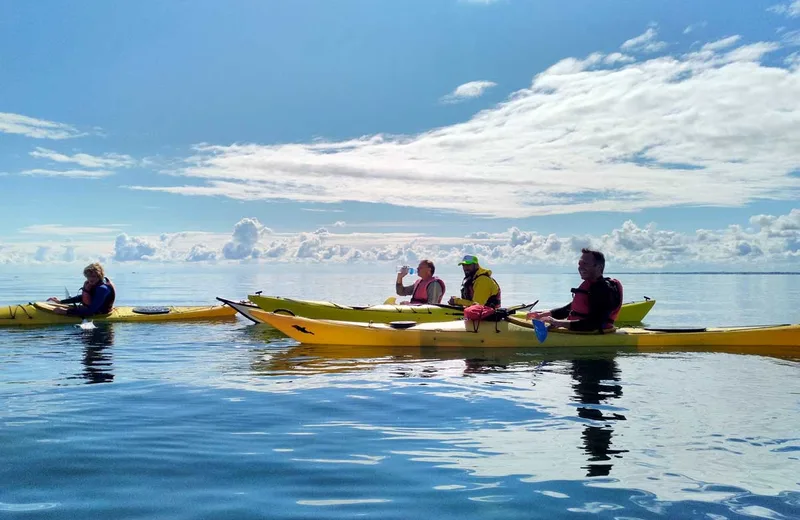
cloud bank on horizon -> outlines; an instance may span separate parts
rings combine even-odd
[[[236,223],[230,235],[199,232],[165,233],[158,236],[131,236],[125,233],[114,236],[112,226],[73,230],[78,234],[109,232],[106,238],[80,242],[76,239],[50,243],[0,244],[0,263],[65,262],[85,262],[98,260],[112,264],[130,262],[233,262],[280,263],[291,262],[357,264],[380,262],[415,262],[424,257],[454,265],[463,254],[477,254],[485,265],[523,265],[552,268],[573,266],[578,252],[584,247],[593,247],[606,252],[611,270],[628,269],[667,269],[684,270],[723,266],[730,269],[771,270],[794,269],[800,261],[800,208],[783,215],[756,215],[750,218],[750,227],[732,226],[719,230],[698,230],[693,234],[663,230],[652,224],[641,227],[631,220],[605,234],[597,236],[571,236],[543,235],[513,227],[502,233],[476,232],[460,237],[440,237],[414,233],[334,232],[326,228],[300,233],[277,233],[254,218],[245,217]],[[347,224],[343,223],[334,227],[343,228]]]

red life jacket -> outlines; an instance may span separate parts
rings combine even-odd
[[[427,290],[429,285],[434,282],[437,282],[441,285],[442,293],[436,303],[441,303],[441,299],[446,291],[445,283],[437,277],[433,276],[427,280],[419,279],[414,283],[414,289],[410,303],[413,304],[425,304],[429,303]]]
[[[472,277],[465,279],[462,285],[461,298],[466,300],[473,301],[474,295],[474,284],[476,279],[481,276],[486,276],[493,280],[497,288],[497,293],[490,296],[485,305],[494,308],[499,308],[501,305],[501,289],[498,283],[488,274],[488,273],[484,272]]]
[[[107,314],[112,311],[115,300],[116,292],[114,284],[109,278],[104,278],[104,284],[108,286],[110,292],[103,305],[98,311],[98,314]],[[93,289],[87,290],[86,287],[88,281],[84,283],[81,293],[81,301],[84,306],[88,306],[91,305]]]
[[[589,290],[592,283],[588,281],[584,280],[578,288],[571,289],[573,296],[570,313],[567,319],[572,321],[587,318],[590,313],[590,305]],[[615,302],[616,306],[605,320],[602,328],[606,329],[612,327],[621,309],[623,298],[623,288],[621,283],[618,279],[603,278],[604,283],[613,285],[612,293],[616,292],[618,297]]]

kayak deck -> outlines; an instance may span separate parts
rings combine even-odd
[[[305,317],[309,318],[348,321],[373,321],[386,323],[397,320],[411,320],[419,323],[438,322],[449,320],[461,320],[463,316],[463,309],[447,305],[412,305],[384,304],[359,307],[348,306],[326,301],[317,301],[251,294],[247,298],[264,311]],[[626,303],[622,306],[616,322],[620,324],[640,324],[656,303],[652,298],[642,301]],[[257,314],[241,312],[252,320],[257,321]],[[524,320],[525,311],[516,315]],[[218,298],[221,301],[228,301]]]
[[[217,305],[213,306],[171,306],[154,308],[150,307],[115,307],[111,313],[93,316],[88,319],[94,322],[159,322],[222,319],[230,319],[235,317],[236,310],[226,305]],[[0,307],[0,327],[9,326],[55,325],[64,324],[79,324],[83,319],[79,317],[67,316],[55,313],[52,309],[65,306],[46,302],[37,302],[25,304],[12,305]]]

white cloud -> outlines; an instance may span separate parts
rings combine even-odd
[[[794,52],[785,58],[785,63],[788,67],[796,72],[800,70],[800,52]]]
[[[59,224],[43,224],[41,225],[33,225],[20,229],[18,233],[26,234],[49,235],[68,236],[88,234],[110,234],[118,232],[118,228],[112,227],[82,226],[66,226]]]
[[[261,252],[256,246],[261,236],[266,234],[270,234],[272,231],[265,227],[255,218],[242,218],[234,227],[233,235],[231,240],[224,245],[222,252],[224,258],[234,260],[249,258],[258,258]]]
[[[651,26],[642,34],[626,41],[621,45],[620,49],[627,51],[638,51],[648,53],[653,53],[658,52],[667,47],[667,43],[662,41],[657,41],[657,30]]]
[[[450,93],[442,97],[441,101],[445,103],[457,103],[469,99],[473,99],[481,96],[487,90],[497,85],[496,83],[489,81],[472,81],[458,86]]]
[[[782,42],[788,46],[797,47],[795,46],[800,46],[800,30],[791,30],[793,31],[788,31],[782,34],[781,39],[782,37]]]
[[[500,0],[459,0],[464,3],[475,4],[487,5],[498,2]]]
[[[347,141],[278,145],[238,144],[227,146],[200,145],[177,174],[200,183],[171,186],[135,186],[131,188],[187,195],[224,196],[239,200],[286,200],[321,203],[351,201],[381,203],[491,217],[515,217],[591,211],[633,212],[647,208],[678,206],[741,206],[757,200],[798,200],[799,178],[789,174],[800,166],[800,106],[795,100],[800,89],[800,74],[795,70],[762,65],[758,60],[778,47],[774,42],[760,42],[715,50],[715,46],[676,57],[664,56],[622,65],[607,66],[604,55],[595,53],[585,59],[565,59],[535,77],[530,87],[514,93],[506,102],[480,112],[467,121],[411,136],[376,135]],[[409,196],[409,187],[424,187]]]
[[[101,170],[60,170],[38,169],[31,169],[20,172],[22,175],[35,176],[60,177],[75,178],[81,178],[94,179],[101,178],[113,175],[113,171]]]
[[[31,157],[46,159],[60,163],[74,163],[85,168],[128,168],[133,166],[137,163],[131,156],[127,155],[108,153],[101,156],[95,156],[83,153],[79,153],[71,156],[59,153],[55,151],[40,147],[37,147],[34,151],[30,152]]]
[[[191,249],[186,257],[186,262],[191,262],[212,261],[217,259],[217,252],[210,248],[205,244],[196,244]]]
[[[314,212],[329,212],[340,213],[344,211],[345,210],[339,209],[332,209],[310,208],[300,208],[301,211]]]
[[[344,227],[346,226],[346,222],[340,220],[333,223],[333,227]]]
[[[79,132],[74,126],[61,123],[38,119],[17,114],[0,112],[0,133],[17,134],[34,138],[58,140],[79,137],[87,134]]]
[[[617,52],[606,55],[603,59],[603,62],[608,65],[612,65],[628,63],[634,62],[636,58]]]
[[[730,47],[735,44],[742,38],[738,35],[734,35],[729,37],[705,44],[702,48],[702,51],[718,51]]]
[[[145,260],[150,260],[156,253],[157,249],[156,245],[146,239],[139,237],[131,237],[124,233],[116,236],[113,255],[114,260],[121,262]]]
[[[67,246],[63,246],[64,250],[61,256],[60,260],[64,262],[73,262],[77,260],[76,251],[76,246],[65,245]]]
[[[683,34],[688,34],[692,32],[696,31],[707,26],[707,22],[704,21],[696,24],[692,24],[688,26],[684,29]]]
[[[787,3],[774,5],[768,8],[768,11],[775,13],[775,14],[784,15],[791,18],[800,17],[800,0],[795,0],[790,3]]]
[[[50,251],[50,246],[39,246],[36,251],[34,255],[34,260],[38,262],[46,262],[48,259]]]

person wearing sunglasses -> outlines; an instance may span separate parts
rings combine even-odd
[[[473,255],[464,255],[461,261],[458,265],[462,266],[464,273],[464,279],[462,283],[461,294],[461,298],[451,297],[448,303],[452,305],[467,307],[474,305],[483,305],[488,307],[499,308],[501,305],[501,290],[499,285],[496,280],[492,277],[492,271],[481,267],[477,257]]]

